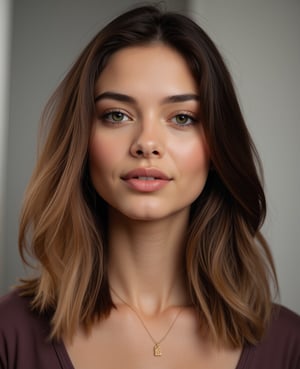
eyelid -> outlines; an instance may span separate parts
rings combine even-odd
[[[181,127],[187,127],[194,124],[195,123],[199,121],[199,120],[198,116],[194,113],[193,113],[189,111],[181,110],[177,112],[173,112],[171,117],[169,120],[173,121],[172,120],[180,115],[185,116],[191,120],[191,122],[183,124],[178,123],[174,122],[175,125]]]
[[[99,114],[99,119],[101,120],[115,125],[119,123],[120,124],[128,121],[132,121],[133,120],[130,114],[124,110],[119,108],[111,108],[105,110]],[[113,119],[108,119],[107,116],[114,113],[120,113],[127,117],[128,119],[117,121],[111,120]]]

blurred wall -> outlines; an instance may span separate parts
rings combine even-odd
[[[2,166],[5,165],[5,203],[0,208],[5,216],[1,221],[2,240],[0,240],[0,259],[2,263],[0,279],[0,294],[5,293],[24,273],[19,257],[17,245],[18,219],[23,193],[27,184],[35,162],[38,125],[41,112],[47,100],[81,50],[100,28],[113,18],[134,5],[139,4],[139,0],[117,0],[113,1],[105,0],[15,0],[13,8],[11,55],[10,102],[10,116],[8,130],[4,135],[2,124],[2,115],[0,130],[1,150],[5,149],[2,142],[7,142],[5,164],[2,155],[0,159],[0,175],[4,173]],[[164,2],[168,8],[180,11],[184,9],[185,0],[168,0]],[[0,13],[1,33],[1,48],[8,38],[2,41],[2,31],[8,19],[3,11],[7,8],[1,3]],[[6,91],[0,82],[1,94]],[[0,95],[1,103],[4,98]]]
[[[9,74],[10,27],[11,25],[11,4],[10,0],[0,0],[0,281],[2,281],[4,277],[4,225],[5,213],[4,209],[5,189],[6,152],[7,147],[6,144],[7,138],[8,118]]]
[[[300,78],[300,0],[251,0],[189,0],[189,12],[214,40],[225,58],[235,81],[245,118],[261,156],[265,171],[265,186],[268,204],[268,215],[263,231],[271,246],[277,268],[281,292],[281,302],[300,314],[300,295],[299,291],[300,273],[300,198],[299,194],[300,186]]]

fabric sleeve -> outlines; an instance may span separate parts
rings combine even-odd
[[[49,339],[49,326],[48,319],[32,312],[30,308],[30,299],[18,296],[17,292],[14,292],[0,298],[0,368],[3,369],[70,369],[70,367],[62,366],[51,341]]]
[[[288,309],[284,307],[276,305],[274,309],[274,315],[263,341],[251,349],[251,357],[248,364],[244,369],[265,369],[269,368],[276,369],[300,369],[300,316]]]

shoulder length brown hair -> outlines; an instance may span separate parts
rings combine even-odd
[[[204,191],[192,205],[190,216],[190,224],[186,240],[186,280],[194,307],[216,342],[240,348],[245,342],[254,343],[260,340],[270,316],[272,303],[270,279],[274,279],[276,286],[276,276],[270,251],[260,231],[266,210],[265,198],[258,172],[261,168],[258,156],[243,119],[230,75],[215,45],[203,30],[190,19],[182,15],[161,11],[155,6],[142,6],[134,9],[118,17],[97,34],[83,51],[50,100],[42,119],[47,128],[47,135],[26,194],[20,222],[19,247],[24,262],[28,262],[28,253],[36,260],[38,273],[34,279],[23,280],[21,287],[23,293],[33,297],[33,306],[40,311],[52,311],[52,336],[59,339],[63,336],[72,337],[79,323],[88,330],[96,319],[107,316],[113,306],[109,290],[106,271],[106,205],[93,188],[89,179],[88,158],[88,144],[94,110],[94,84],[113,53],[125,47],[161,42],[175,49],[184,57],[198,86],[203,111],[203,125],[211,156],[212,167]]]

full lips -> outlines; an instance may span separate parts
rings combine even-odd
[[[125,176],[121,177],[127,184],[131,189],[141,192],[151,192],[156,191],[161,189],[169,183],[172,179],[168,177],[165,173],[155,168],[137,168],[125,174]]]
[[[162,179],[150,179],[148,180],[136,178],[130,178],[128,179],[123,179],[129,186],[131,188],[137,191],[142,192],[151,192],[156,191],[161,189],[170,182],[170,180]]]

